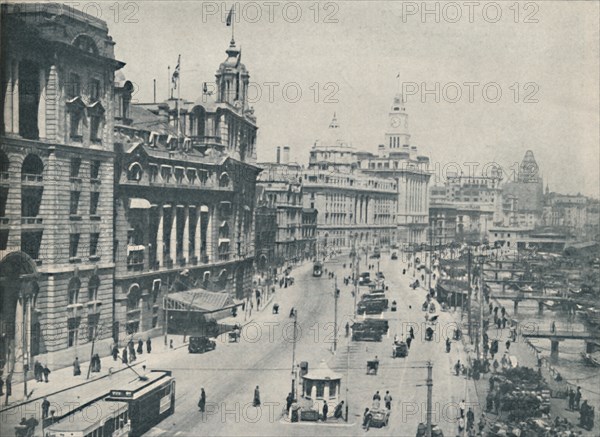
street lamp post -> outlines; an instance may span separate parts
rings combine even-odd
[[[292,366],[291,370],[292,380],[291,388],[292,398],[295,399],[296,395],[296,371],[295,358],[296,346],[297,314],[297,310],[294,310],[294,314],[293,333],[294,337],[293,337],[292,360]]]
[[[484,272],[484,264],[486,257],[485,255],[478,255],[478,261],[480,266],[479,273],[479,310],[478,335],[476,348],[478,359],[483,348],[483,316],[484,294],[484,280],[483,276]]]

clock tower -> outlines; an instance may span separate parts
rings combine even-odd
[[[388,151],[398,151],[403,149],[407,149],[410,144],[410,135],[408,129],[408,114],[407,114],[404,106],[405,102],[401,94],[397,94],[394,99],[389,115],[388,127],[385,136],[385,146]]]

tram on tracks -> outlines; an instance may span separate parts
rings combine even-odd
[[[160,370],[154,370],[145,375],[139,376],[120,388],[111,390],[95,400],[74,410],[57,420],[47,419],[44,424],[44,437],[115,437],[140,436],[175,412],[175,381],[170,371]]]

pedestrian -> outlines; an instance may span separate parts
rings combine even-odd
[[[370,408],[365,408],[365,410],[363,414],[363,428],[368,431],[370,424],[370,420],[371,422],[372,415],[369,409]]]
[[[385,394],[384,399],[385,405],[387,410],[391,410],[392,397],[388,390],[387,392],[386,390],[386,396]]]
[[[254,395],[253,404],[254,407],[257,407],[261,405],[260,396],[259,386],[257,385],[254,391]]]
[[[6,384],[6,394],[9,398],[12,394],[12,375],[9,373],[7,376],[5,384]]]
[[[474,413],[470,407],[467,413],[467,430],[471,430],[472,429],[474,425],[474,421],[475,417]]]
[[[347,338],[349,336],[350,326],[348,321],[345,326],[345,334]]]
[[[33,415],[28,419],[26,420],[27,432],[27,436],[33,436],[35,433],[35,429],[39,423],[39,421],[35,419]]]
[[[173,349],[174,348],[173,343],[173,339],[170,339],[169,344],[170,349]]]
[[[406,340],[407,347],[409,350],[411,345],[412,339],[412,337],[409,336]]]
[[[41,382],[42,380],[42,373],[40,368],[41,366],[41,364],[36,360],[34,364],[34,377],[37,382]]]
[[[328,410],[328,405],[326,401],[325,401],[323,405],[323,410],[322,408],[323,414],[323,421],[325,421],[327,420]]]
[[[43,400],[41,407],[42,407],[42,419],[44,419],[48,418],[49,414],[50,403],[46,397],[44,397]]]
[[[502,329],[505,329],[506,327],[507,322],[507,318],[503,316],[502,319]]]
[[[568,395],[568,409],[572,411],[574,410],[575,400],[574,402],[575,397],[575,393],[573,389],[571,388],[569,388]]]
[[[101,360],[99,354],[95,354],[96,358],[96,372],[100,372],[101,370]]]
[[[463,416],[458,419],[458,435],[461,436],[462,436],[465,428],[465,424]]]
[[[152,349],[152,345],[151,340],[149,337],[146,341],[146,349],[148,354],[150,354]]]
[[[4,381],[2,377],[2,375],[0,375],[0,396],[4,395],[3,386],[4,388]]]
[[[291,392],[290,392],[286,398],[286,412],[289,413],[289,411],[293,402],[293,396]]]
[[[556,331],[556,325],[555,321],[552,321],[551,326],[551,333],[555,333]]]
[[[116,343],[115,343],[112,348],[112,356],[114,361],[117,361],[118,357],[118,348]]]
[[[127,347],[124,347],[122,354],[122,363],[124,364],[128,364],[128,356]]]
[[[461,363],[460,360],[458,360],[454,367],[455,371],[455,375],[458,376],[459,376],[461,367]]]
[[[198,405],[200,412],[205,412],[206,400],[206,396],[204,388],[202,386],[201,390],[200,399],[199,397]]]
[[[380,406],[381,397],[378,390],[374,395],[373,398],[372,410],[377,410],[381,407]]]
[[[511,340],[507,340],[505,344],[507,352],[510,348],[511,342],[509,341]]]
[[[414,331],[413,327],[411,326],[409,330],[410,337],[413,339],[415,338]]]
[[[459,402],[460,416],[462,418],[464,418],[465,412],[465,401],[463,400],[461,400],[460,404]]]
[[[581,392],[581,388],[579,385],[577,388],[577,392],[575,393],[574,402],[574,409],[579,411],[581,398],[582,396]]]
[[[138,341],[137,352],[139,355],[143,354],[143,340],[141,338]]]
[[[501,329],[501,324],[502,322],[500,318],[497,318],[496,321],[497,328],[498,330]]]
[[[478,424],[479,432],[481,434],[483,434],[483,431],[486,425],[486,418],[485,413],[482,413],[482,415]]]
[[[73,374],[74,376],[78,376],[81,375],[80,365],[78,357],[76,357],[73,363]]]

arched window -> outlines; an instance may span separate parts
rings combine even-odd
[[[139,303],[141,295],[141,290],[138,284],[133,284],[130,288],[128,293],[127,300],[127,310],[130,311],[135,310],[139,308]]]
[[[23,162],[21,170],[23,180],[27,179],[31,176],[35,176],[35,181],[40,181],[43,173],[44,167],[42,160],[38,156],[33,154],[29,154]]]
[[[219,186],[222,187],[228,187],[230,183],[230,179],[228,174],[226,172],[222,172],[219,178]]]
[[[95,42],[93,38],[87,35],[78,35],[73,42],[73,45],[83,51],[90,54],[98,55],[98,49]]]
[[[98,298],[98,291],[100,283],[99,279],[97,275],[95,275],[90,278],[88,285],[88,299],[91,303],[91,301],[96,301]]]
[[[81,281],[77,278],[75,277],[70,280],[68,288],[68,304],[70,305],[77,304],[79,299],[79,294],[81,283]]]
[[[143,171],[141,166],[139,163],[135,162],[130,165],[128,169],[127,177],[129,181],[140,181],[142,177]]]

